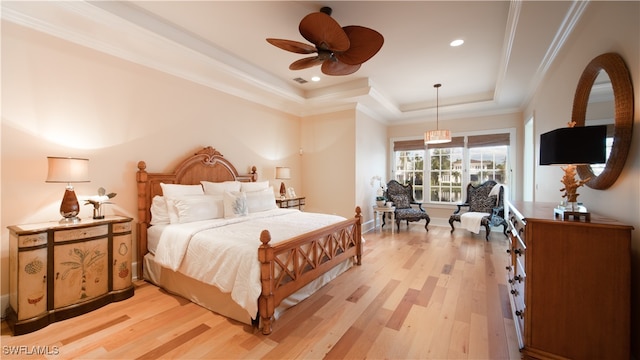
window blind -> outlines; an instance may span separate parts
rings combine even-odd
[[[474,147],[482,147],[495,146],[510,145],[510,137],[509,133],[501,133],[499,134],[477,135],[468,137],[467,145],[469,148]]]
[[[423,139],[419,139],[417,140],[394,141],[394,151],[407,151],[420,150],[424,150],[425,146],[424,141]]]

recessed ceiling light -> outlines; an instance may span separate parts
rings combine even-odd
[[[316,82],[320,81],[320,77],[318,76],[314,76],[310,79],[314,82]]]
[[[462,45],[464,42],[464,40],[460,39],[459,39],[452,41],[450,44],[450,46],[455,47]]]

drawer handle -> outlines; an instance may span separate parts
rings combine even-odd
[[[523,279],[521,275],[515,275],[513,279],[509,279],[508,282],[511,284],[515,282],[515,281],[522,282]]]
[[[519,249],[515,249],[514,252],[516,254],[519,256],[522,256],[522,251]]]
[[[522,319],[523,319],[524,315],[523,311],[519,310],[516,310],[515,313],[515,315]]]
[[[513,289],[509,292],[513,295],[518,296],[519,294],[519,292],[517,290]]]

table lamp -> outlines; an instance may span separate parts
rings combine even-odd
[[[284,180],[285,179],[290,179],[290,168],[288,167],[276,167],[276,179]],[[281,182],[280,189],[280,194],[281,198],[285,198],[286,196],[286,188],[284,182]]]
[[[557,129],[540,135],[540,165],[566,165],[562,168],[565,173],[561,181],[565,187],[559,190],[565,192],[563,196],[567,198],[568,210],[573,211],[577,211],[577,188],[583,185],[590,179],[575,180],[576,165],[604,163],[606,160],[606,125],[592,126],[572,126],[576,123],[570,123],[569,127]]]
[[[66,189],[62,201],[60,208],[60,213],[63,217],[60,223],[74,223],[81,220],[76,216],[79,214],[79,204],[72,183],[89,182],[88,169],[89,160],[81,158],[61,157],[47,157],[48,161],[48,174],[46,182],[51,183],[67,183]]]

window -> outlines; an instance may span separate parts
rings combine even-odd
[[[394,179],[403,184],[411,184],[413,189],[415,201],[422,201],[424,189],[423,183],[424,171],[424,140],[409,141],[395,142],[394,145]]]
[[[470,135],[454,137],[450,143],[430,145],[426,149],[422,140],[394,141],[394,171],[393,178],[403,184],[411,184],[414,189],[414,197],[417,201],[441,203],[456,203],[464,201],[466,187],[468,183],[479,184],[488,180],[493,180],[499,183],[508,185],[509,181],[508,171],[510,144],[510,133],[500,133],[483,135]],[[428,183],[424,183],[423,179],[428,179]]]

